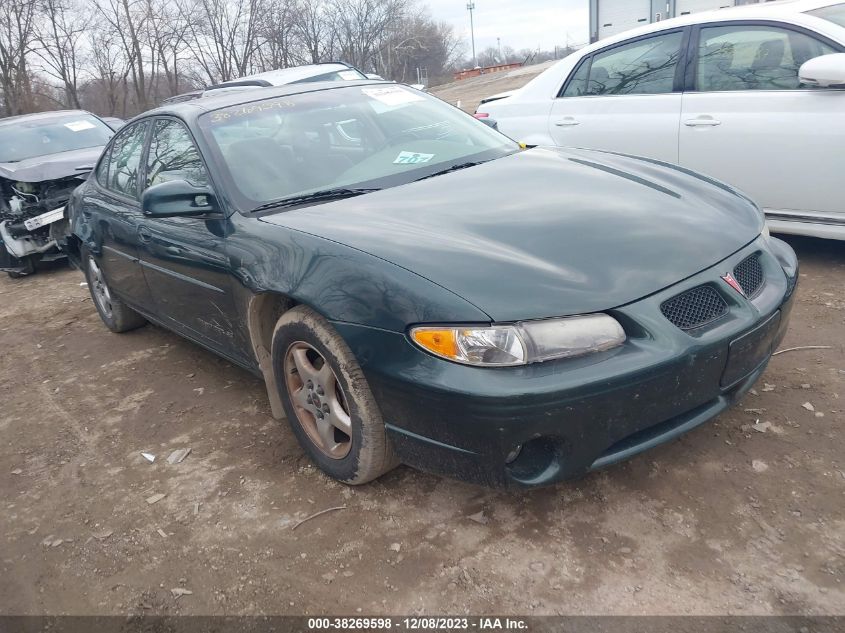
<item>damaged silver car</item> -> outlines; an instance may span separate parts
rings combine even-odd
[[[58,247],[66,225],[64,207],[71,193],[87,176],[114,131],[98,117],[83,111],[58,111],[0,119],[0,269],[14,278],[32,274],[38,261],[64,258]]]

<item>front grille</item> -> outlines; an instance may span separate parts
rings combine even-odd
[[[668,320],[681,329],[688,330],[703,326],[723,316],[728,310],[727,304],[720,294],[710,285],[701,285],[661,303],[661,311]]]
[[[755,253],[742,261],[734,268],[733,275],[742,288],[747,298],[753,298],[762,288],[764,280],[764,272],[759,258],[759,254]]]

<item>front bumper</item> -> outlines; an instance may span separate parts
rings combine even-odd
[[[393,446],[402,461],[417,468],[485,485],[530,487],[550,484],[613,464],[680,435],[714,417],[747,392],[763,372],[772,353],[786,333],[797,275],[797,261],[791,249],[780,240],[760,238],[719,264],[654,295],[610,311],[624,326],[629,341],[614,350],[585,357],[510,368],[473,368],[441,360],[419,350],[402,334],[345,324],[335,324],[359,360],[383,414]],[[670,323],[660,311],[660,303],[702,283],[715,284],[728,304],[728,314],[708,325],[686,333]],[[759,252],[767,281],[754,300],[745,299],[719,278],[753,252]],[[522,449],[512,463],[506,463],[518,446]]]

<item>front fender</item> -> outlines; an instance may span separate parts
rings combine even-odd
[[[403,333],[410,324],[446,322],[471,323],[487,323],[491,321],[489,315],[456,294],[413,272],[362,251],[316,235],[236,215],[231,218],[232,233],[227,237],[227,249],[236,282],[248,296],[264,293],[284,295],[297,303],[309,306],[330,321],[357,324]]]

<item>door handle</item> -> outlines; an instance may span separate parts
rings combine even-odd
[[[684,121],[684,124],[689,127],[712,127],[716,126],[721,125],[721,121],[708,116],[700,117]]]
[[[581,123],[573,117],[566,117],[562,119],[555,122],[555,126],[560,127],[576,126]]]
[[[139,227],[137,232],[140,240],[145,243],[151,242],[153,236],[150,231],[143,227]]]

